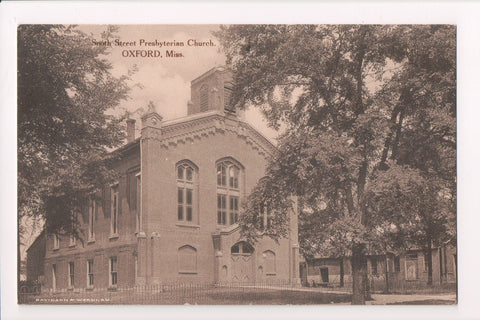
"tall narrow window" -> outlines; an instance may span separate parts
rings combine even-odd
[[[76,244],[76,239],[74,234],[71,234],[69,238],[69,245],[70,247],[74,247]]]
[[[227,111],[234,113],[235,111],[235,109],[231,102],[232,88],[231,84],[227,83],[226,83],[224,87],[224,109]]]
[[[138,256],[135,256],[134,259],[134,272],[135,280],[135,284],[137,284],[138,274]]]
[[[59,249],[60,243],[59,238],[57,234],[53,234],[53,249],[56,250],[54,249]]]
[[[405,280],[416,280],[418,277],[417,268],[418,258],[417,254],[407,254],[405,260]]]
[[[74,281],[75,278],[74,277],[75,273],[74,262],[69,262],[68,267],[69,265],[69,269],[68,286],[70,287],[74,287],[75,282]]]
[[[217,197],[217,224],[222,225],[226,225],[227,223],[226,200],[227,196],[223,194],[218,194]]]
[[[87,286],[92,287],[94,286],[94,276],[93,269],[94,263],[93,259],[89,259],[88,261],[87,259]]]
[[[200,111],[203,112],[208,111],[209,102],[208,91],[208,87],[206,86],[202,86],[200,90]]]
[[[177,164],[176,170],[177,178],[177,220],[179,221],[192,222],[194,219],[195,182],[196,176],[196,170],[192,164],[186,161]]]
[[[116,286],[117,284],[117,257],[111,257],[109,261],[109,282],[110,286]]]
[[[226,180],[227,182],[227,177],[226,179],[227,173],[226,173],[227,171],[226,166],[222,163],[217,166],[217,186],[226,187],[227,185]]]
[[[70,247],[74,247],[76,244],[76,237],[74,233],[76,228],[75,226],[77,218],[77,213],[75,212],[74,214],[73,212],[71,224],[72,226],[72,233],[70,234],[69,241],[69,245]]]
[[[238,221],[238,214],[239,210],[238,206],[239,198],[235,196],[230,196],[230,212],[229,210],[230,215],[229,219],[230,219],[231,224],[239,222]]]
[[[371,260],[371,272],[373,275],[377,275],[378,274],[378,270],[377,259],[374,257],[372,257]]]
[[[239,185],[238,186],[239,178],[239,168],[233,165],[229,167],[229,188],[234,189],[238,189]]]
[[[52,264],[52,291],[54,292],[56,291],[57,275],[56,264]]]
[[[241,170],[239,165],[229,160],[225,160],[218,163],[216,167],[217,173],[217,225],[231,225],[238,222],[241,190],[241,185],[240,176]]]
[[[94,241],[95,237],[94,229],[95,225],[95,218],[96,204],[94,196],[91,196],[88,201],[89,205],[88,206],[88,241]]]
[[[118,209],[119,200],[118,185],[111,187],[111,235],[118,235]]]
[[[400,272],[400,258],[399,256],[395,256],[394,259],[394,272]]]
[[[269,229],[272,225],[272,216],[273,218],[272,210],[266,205],[265,204],[262,208],[262,211],[260,215],[260,229]]]

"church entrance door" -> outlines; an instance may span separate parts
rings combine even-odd
[[[254,255],[253,257],[254,248],[247,243],[242,241],[238,243],[231,247],[231,253],[232,275],[232,281],[238,283],[253,283],[255,279],[254,266]]]

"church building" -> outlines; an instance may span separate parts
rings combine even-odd
[[[53,291],[132,287],[136,285],[160,284],[174,281],[212,283],[259,283],[278,280],[299,283],[299,265],[297,213],[292,211],[289,218],[289,234],[277,242],[265,236],[256,243],[248,243],[241,236],[238,220],[242,212],[242,205],[257,182],[264,176],[267,160],[276,150],[270,141],[244,121],[244,112],[229,106],[232,74],[228,69],[218,66],[191,81],[191,100],[186,117],[167,121],[152,107],[142,116],[140,137],[135,138],[135,119],[127,120],[127,144],[113,152],[118,157],[113,168],[120,174],[117,181],[89,197],[79,215],[82,222],[82,239],[47,235],[44,268],[44,285]],[[268,215],[263,220],[268,224]]]

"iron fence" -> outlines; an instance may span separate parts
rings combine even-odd
[[[222,305],[227,304],[231,305],[246,304],[325,304],[350,301],[350,294],[346,292],[332,293],[309,290],[289,281],[270,281],[272,282],[236,283],[191,283],[173,282],[154,285],[137,286],[128,288],[102,288],[65,290],[58,292],[43,292],[39,294],[19,294],[19,303],[24,304],[153,304],[166,305],[173,304],[192,305],[199,304]]]
[[[371,293],[378,293],[385,294],[389,293],[402,294],[431,294],[452,293],[456,293],[456,282],[451,282],[447,283],[445,282],[435,281],[429,284],[424,280],[409,280],[393,278],[389,278],[388,281],[383,277],[379,277],[369,276],[368,279],[366,290]],[[310,282],[303,281],[303,286],[307,288],[314,288],[328,292],[343,292],[352,293],[352,285],[353,285],[351,281],[344,281],[343,285],[339,281],[323,282],[308,281]]]
[[[388,279],[388,283],[384,278],[375,278],[373,277],[369,279],[370,292],[375,293],[386,293],[409,294],[427,294],[454,293],[456,292],[457,287],[455,282],[445,283],[447,282],[433,281],[430,285],[424,280],[416,280],[392,279]]]

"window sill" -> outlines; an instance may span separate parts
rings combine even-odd
[[[117,234],[112,234],[109,236],[109,240],[112,240],[120,238],[119,237],[119,235]]]
[[[278,274],[274,273],[266,273],[267,276],[275,276]]]
[[[117,291],[117,285],[111,285],[106,289],[109,291]]]
[[[92,239],[88,239],[87,242],[87,244],[90,244],[95,243],[96,240],[93,238]]]
[[[236,229],[239,225],[238,223],[233,223],[235,224],[227,225],[217,224],[217,229],[224,232],[231,232],[231,231]]]
[[[177,225],[176,226],[181,227],[194,228],[198,228],[196,229],[200,228],[200,225],[196,224],[192,224],[179,222],[175,224]]]
[[[71,244],[70,243],[69,248],[75,248],[76,246],[76,244]]]
[[[52,251],[57,251],[61,248],[57,247],[55,248],[53,248]]]
[[[177,273],[182,274],[197,274],[197,272],[195,271],[180,271]]]

